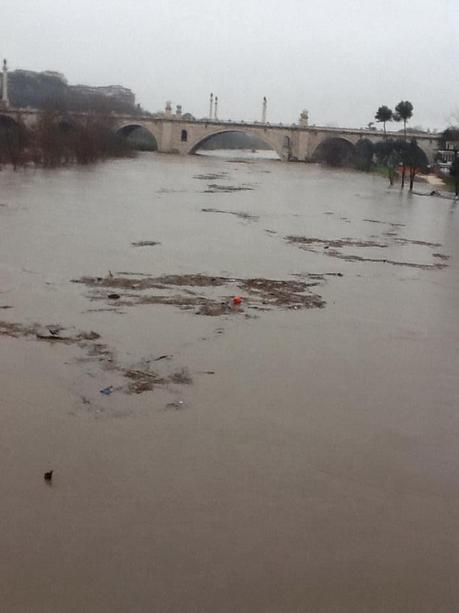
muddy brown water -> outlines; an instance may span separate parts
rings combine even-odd
[[[182,158],[145,153],[135,160],[114,161],[89,168],[0,173],[0,480],[0,609],[6,613],[116,612],[205,613],[451,613],[459,610],[459,358],[459,207],[447,200],[399,193],[379,177],[265,160],[233,160],[219,156]],[[319,296],[320,308],[296,308],[303,303],[286,295],[291,290]],[[71,282],[86,278],[101,279],[95,285]],[[53,468],[52,482],[44,482],[43,473]],[[231,301],[237,292],[243,298],[240,306]]]

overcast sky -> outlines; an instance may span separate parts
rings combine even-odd
[[[0,0],[0,54],[8,59],[12,69],[55,70],[64,73],[70,82],[94,85],[121,84],[132,89],[143,106],[152,111],[162,109],[167,98],[198,117],[207,116],[209,92],[219,96],[220,117],[247,120],[260,119],[263,95],[268,97],[268,120],[288,123],[296,121],[303,107],[309,109],[310,123],[360,127],[371,121],[378,106],[384,103],[392,107],[403,98],[414,104],[413,125],[442,129],[459,109],[459,0],[97,0]]]

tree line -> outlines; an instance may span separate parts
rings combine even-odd
[[[379,151],[379,158],[381,163],[387,168],[390,184],[393,185],[396,168],[402,166],[402,174],[401,187],[404,188],[405,180],[406,168],[409,168],[410,178],[410,190],[412,190],[414,178],[417,168],[421,163],[419,152],[416,152],[416,141],[413,139],[407,143],[407,122],[412,117],[414,107],[410,101],[400,101],[394,111],[384,104],[377,109],[375,116],[376,121],[383,124],[385,142],[380,144]],[[390,121],[403,121],[404,127],[404,141],[399,141],[387,140],[386,125]],[[455,155],[449,173],[455,184],[455,195],[459,196],[459,161],[457,149],[453,150]],[[442,133],[441,146],[444,147],[447,141],[459,142],[459,129],[456,127],[449,127]]]
[[[414,108],[412,103],[407,100],[402,100],[396,105],[394,111],[386,105],[380,106],[377,110],[375,117],[376,121],[383,124],[384,136],[384,141],[377,144],[375,152],[378,162],[387,169],[390,185],[393,185],[396,170],[401,167],[401,188],[403,189],[405,185],[406,174],[407,168],[409,172],[409,188],[412,192],[416,172],[426,166],[425,156],[417,145],[415,137],[407,141],[407,123],[412,116]],[[387,139],[386,124],[391,121],[403,122],[403,139]]]
[[[47,111],[41,115],[35,127],[31,129],[6,117],[1,118],[0,125],[0,164],[10,164],[15,168],[32,165],[47,167],[54,167],[72,163],[87,164],[113,157],[124,157],[132,154],[132,150],[125,138],[115,132],[112,118],[95,113],[91,113],[77,120],[64,118],[55,111]]]
[[[394,184],[399,171],[401,175],[401,188],[405,187],[407,171],[409,178],[409,189],[412,191],[416,174],[420,171],[428,172],[428,160],[425,154],[418,145],[415,138],[408,138],[407,123],[412,116],[414,107],[410,101],[402,100],[397,105],[394,111],[385,105],[380,106],[376,112],[375,119],[383,124],[384,138],[381,142],[374,143],[368,138],[364,138],[357,142],[355,146],[342,139],[329,139],[320,145],[315,155],[315,159],[333,166],[350,166],[362,171],[369,171],[377,167],[384,168],[388,176],[390,185]],[[386,124],[390,121],[403,121],[403,136],[396,138],[388,138]]]
[[[323,161],[332,166],[349,166],[361,171],[369,171],[377,167],[383,167],[388,174],[390,185],[394,184],[397,171],[401,168],[401,177],[402,187],[405,187],[406,171],[409,170],[409,182],[410,190],[413,189],[414,180],[417,172],[427,170],[428,162],[426,155],[419,147],[415,139],[406,140],[400,139],[388,139],[375,143],[364,137],[353,146],[340,139],[333,139],[323,144],[318,161]]]

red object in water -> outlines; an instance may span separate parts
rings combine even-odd
[[[242,301],[242,300],[241,296],[235,296],[233,299],[233,304],[238,305],[240,305]]]

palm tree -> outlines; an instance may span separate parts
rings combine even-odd
[[[376,121],[381,122],[383,123],[384,133],[384,139],[386,139],[386,122],[391,121],[393,117],[393,113],[391,109],[385,105],[379,107],[375,115],[375,117]]]
[[[407,137],[407,133],[406,128],[407,120],[411,118],[413,113],[413,106],[411,102],[401,100],[395,108],[394,119],[396,121],[403,121],[404,125],[404,141],[406,144]],[[405,181],[406,165],[402,160],[402,178],[401,187],[403,190]],[[407,153],[404,149],[402,157]]]
[[[406,142],[406,126],[408,119],[412,118],[413,112],[413,106],[411,102],[401,100],[395,108],[394,119],[396,121],[403,121],[404,125],[404,138]]]

